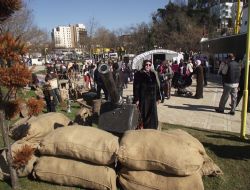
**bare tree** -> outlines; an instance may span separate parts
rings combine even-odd
[[[152,44],[151,37],[150,32],[151,34],[151,29],[149,25],[145,23],[141,23],[136,26],[134,26],[130,28],[131,34],[131,42],[133,42],[134,43],[130,44],[130,48],[132,48],[135,53],[139,53],[151,49],[153,45]]]
[[[89,52],[90,56],[92,56],[92,49],[93,47],[92,48],[93,43],[92,45],[93,41],[93,37],[97,28],[98,24],[98,23],[93,16],[89,21],[87,25],[88,36],[86,38],[86,44],[87,50],[85,51]]]
[[[103,27],[101,27],[97,29],[95,34],[94,39],[95,44],[97,44],[103,47],[111,48],[115,48],[117,45],[117,38],[114,32],[112,32],[109,30]]]
[[[49,37],[47,32],[37,27],[33,22],[33,16],[32,11],[28,9],[26,5],[24,5],[20,10],[15,12],[12,16],[8,18],[0,24],[1,30],[2,28],[2,33],[10,32],[14,37],[17,37],[21,39],[25,42],[30,44],[30,51],[37,51],[42,52],[49,42]]]
[[[8,18],[3,22],[1,24],[2,32],[8,32],[12,33],[15,37],[20,36],[24,37],[29,35],[25,34],[32,26],[33,25],[33,21],[32,17],[33,17],[32,13],[30,10],[29,11],[25,5],[23,8],[18,11],[15,12],[12,16]]]

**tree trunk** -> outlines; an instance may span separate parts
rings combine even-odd
[[[7,129],[4,123],[5,118],[4,111],[2,110],[0,110],[0,125],[3,138],[4,144],[4,145],[6,148],[6,156],[9,168],[10,173],[11,183],[12,189],[17,190],[15,189],[20,189],[19,183],[18,182],[18,178],[16,172],[16,171],[13,167],[12,163],[12,159],[11,148],[8,135],[9,134]]]
[[[0,101],[2,104],[3,97],[2,88],[0,86]]]

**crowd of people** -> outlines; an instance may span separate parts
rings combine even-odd
[[[74,62],[65,63],[58,61],[47,65],[47,73],[45,79],[44,89],[43,87],[48,112],[55,111],[56,105],[62,101],[59,91],[58,85],[55,85],[55,79],[79,80],[83,80],[85,90],[91,90],[96,92],[96,98],[102,98],[103,93],[106,100],[109,100],[109,93],[106,88],[103,80],[98,70],[98,66],[102,63],[104,63],[108,65],[113,77],[120,98],[123,99],[123,89],[128,88],[128,82],[133,82],[133,101],[138,106],[143,122],[145,128],[158,128],[157,104],[171,98],[171,88],[175,88],[175,94],[183,96],[187,96],[199,99],[203,98],[203,88],[207,85],[208,59],[201,59],[193,57],[190,57],[186,60],[181,59],[179,63],[177,61],[169,60],[157,61],[155,65],[149,60],[143,60],[142,69],[138,71],[131,69],[131,64],[112,60],[106,60],[106,62],[95,62],[79,64],[80,63]],[[214,110],[220,113],[224,113],[225,106],[230,94],[231,96],[231,109],[229,114],[234,115],[235,113],[235,109],[238,105],[243,94],[244,80],[243,81],[244,67],[244,63],[242,67],[238,62],[236,62],[233,54],[229,54],[228,59],[221,62],[218,72],[222,77],[223,93],[218,107]],[[196,90],[194,95],[186,88],[191,85],[193,79],[196,79]]]
[[[181,60],[180,59],[180,63],[171,60],[157,61],[158,65],[155,65],[155,69],[153,69],[154,65],[152,64],[151,60],[144,60],[142,64],[142,69],[134,73],[133,93],[134,97],[134,103],[138,105],[143,123],[143,128],[149,128],[158,129],[157,103],[163,103],[165,99],[170,99],[171,95],[171,87],[173,86],[180,95],[185,95],[183,92],[187,89],[185,88],[192,84],[192,76],[196,75],[197,82],[196,91],[194,98],[198,99],[203,98],[203,87],[207,85],[206,73],[208,69],[206,60],[201,60],[190,57],[187,61]]]
[[[47,107],[47,112],[55,111],[56,106],[60,103],[62,98],[60,96],[59,89],[59,85],[58,80],[66,80],[68,84],[67,83],[68,88],[71,88],[72,82],[82,80],[83,88],[86,91],[93,91],[97,94],[96,98],[102,98],[102,94],[101,91],[103,91],[104,97],[107,101],[109,98],[108,92],[98,70],[98,66],[102,63],[106,63],[109,67],[113,75],[120,97],[124,96],[123,95],[123,89],[128,88],[128,82],[133,80],[132,70],[128,63],[122,62],[118,62],[113,60],[109,60],[96,62],[86,62],[88,61],[82,63],[74,61],[65,62],[60,60],[56,60],[51,63],[46,65],[46,73],[45,80],[43,86],[43,91]],[[37,77],[34,77],[33,84],[35,87],[38,84]]]

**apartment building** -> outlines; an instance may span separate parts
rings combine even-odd
[[[228,27],[231,23],[233,27],[234,26],[236,21],[237,15],[237,11],[238,5],[237,1],[233,0],[231,0],[226,1],[215,1],[211,7],[210,8],[210,14],[212,15],[216,15],[220,20],[220,24],[222,28],[227,27]],[[241,11],[243,6],[243,2],[240,2],[240,11]]]
[[[85,26],[82,24],[77,24],[75,25],[63,26],[59,26],[55,28],[52,29],[52,34],[51,32],[52,38],[52,39],[55,48],[81,48],[83,47],[84,39],[87,35],[87,32]]]

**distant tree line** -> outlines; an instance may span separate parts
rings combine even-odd
[[[174,3],[169,3],[163,8],[159,8],[156,12],[152,14],[152,22],[148,24],[144,23],[137,24],[136,26],[132,26],[125,29],[120,29],[116,31],[110,31],[104,27],[96,28],[93,33],[92,38],[92,45],[97,44],[103,47],[111,47],[124,46],[128,53],[138,53],[159,47],[174,50],[183,50],[181,51],[190,50],[199,51],[200,47],[199,43],[202,37],[214,31],[220,20],[214,16],[209,16],[209,9],[204,5],[211,1],[202,1],[192,0],[186,5],[181,1],[177,1]],[[124,35],[129,35],[129,43],[122,40],[123,39],[118,37]]]
[[[170,1],[165,7],[157,9],[152,15],[152,21],[149,23],[139,23],[126,28],[122,28],[112,31],[100,25],[92,18],[87,26],[87,36],[80,41],[80,45],[88,52],[95,47],[100,47],[117,48],[121,47],[125,48],[126,53],[138,53],[159,47],[174,50],[178,50],[182,49],[183,51],[191,49],[195,51],[200,49],[199,43],[202,36],[206,35],[214,31],[220,20],[214,16],[209,16],[209,11],[206,5],[213,3],[215,1],[209,0],[189,0],[187,4],[185,0],[175,0],[174,3]],[[52,43],[49,38],[48,32],[41,29],[34,24],[33,19],[32,11],[27,8],[24,3],[22,8],[0,23],[0,32],[3,33],[7,31],[11,33],[29,44],[29,51],[42,52],[47,47],[49,51],[53,48]]]

